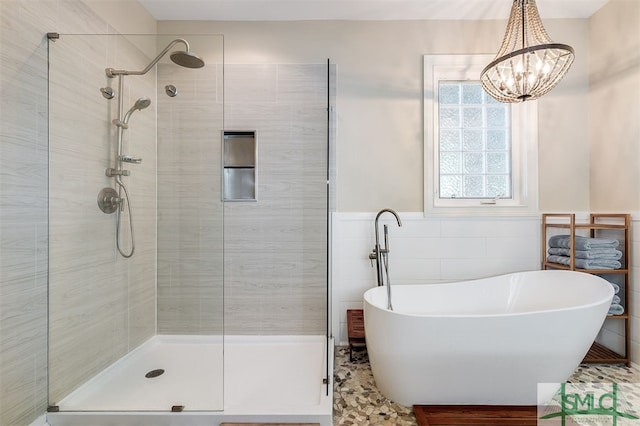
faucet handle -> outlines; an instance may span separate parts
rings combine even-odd
[[[377,259],[377,249],[375,246],[372,251],[368,256],[371,264],[371,268],[375,266],[373,262],[373,261]]]

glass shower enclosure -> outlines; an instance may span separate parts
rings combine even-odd
[[[318,405],[330,393],[328,251],[330,152],[330,75],[336,71],[326,64],[225,64],[222,35],[67,35],[49,34],[49,411],[56,413],[89,412],[236,412],[256,398],[242,394],[242,382],[260,390],[259,377],[268,368],[288,380],[310,370],[302,392],[293,387],[295,395],[278,390],[273,377],[264,377],[263,405],[279,405],[268,396],[280,394],[290,401],[307,394],[301,405]],[[228,202],[223,195],[225,168],[224,135],[253,133],[255,138],[254,196]],[[294,365],[294,358],[313,360],[313,365]]]

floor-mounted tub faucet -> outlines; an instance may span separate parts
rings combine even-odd
[[[375,258],[377,273],[377,280],[378,286],[384,286],[383,266],[385,271],[388,300],[388,309],[393,310],[391,299],[391,285],[389,277],[388,256],[389,251],[388,232],[387,224],[383,226],[384,238],[384,247],[380,247],[379,234],[379,226],[378,224],[380,216],[386,212],[393,214],[395,217],[399,228],[402,224],[399,216],[393,209],[382,209],[377,213],[375,220],[375,233],[376,241],[374,249],[369,255],[369,259],[373,261]]]

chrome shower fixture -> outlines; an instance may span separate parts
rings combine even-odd
[[[112,123],[116,126],[123,129],[128,129],[128,122],[132,113],[137,110],[141,110],[147,108],[151,104],[151,100],[148,98],[139,98],[135,103],[125,114],[123,120],[117,119],[112,119]]]
[[[123,155],[119,157],[119,160],[123,162],[135,164],[141,164],[142,160],[141,158],[134,157],[130,155]]]
[[[178,91],[175,85],[170,84],[165,86],[165,90],[166,94],[170,97],[174,97],[177,96],[178,92]]]
[[[100,90],[102,94],[105,99],[113,99],[115,96],[115,92],[112,88],[107,86],[107,87],[100,88]]]
[[[130,117],[134,111],[144,109],[150,106],[151,102],[150,98],[144,98],[139,98],[130,109],[126,112],[122,121],[124,125],[128,125],[128,122]]]
[[[117,128],[117,146],[115,167],[106,168],[106,176],[115,178],[115,182],[118,187],[117,197],[109,195],[106,201],[103,196],[102,202],[108,209],[115,208],[116,214],[116,246],[119,253],[126,258],[133,256],[135,249],[135,243],[132,210],[127,189],[121,177],[130,175],[129,170],[123,169],[123,163],[140,164],[142,160],[133,156],[123,154],[123,133],[128,127],[128,122],[134,111],[147,108],[151,103],[150,98],[139,98],[129,110],[123,115],[124,75],[143,75],[150,71],[176,44],[181,43],[185,45],[185,50],[176,50],[170,54],[171,60],[178,65],[188,68],[202,68],[205,64],[203,59],[191,52],[187,41],[181,38],[172,40],[142,71],[117,70],[113,68],[105,68],[107,77],[112,78],[118,77],[118,99],[117,116],[112,122]],[[125,210],[125,206],[128,213],[131,245],[129,251],[123,249],[120,242],[121,218],[121,212]],[[105,92],[110,95],[113,91],[109,92],[103,87],[102,92],[106,98]],[[119,202],[115,203],[116,198]]]
[[[175,51],[170,54],[170,59],[176,64],[188,68],[202,68],[205,64],[203,59],[190,51],[190,47],[187,41],[183,39],[176,39],[171,42],[141,71],[117,70],[112,68],[108,68],[105,70],[108,77],[113,78],[118,75],[144,75],[156,65],[164,55],[166,55],[173,46],[178,43],[183,43],[187,50],[179,51]]]
[[[395,218],[399,227],[401,227],[402,223],[398,214],[394,210],[386,208],[379,211],[375,219],[375,232],[376,242],[373,251],[369,254],[369,258],[371,261],[375,260],[376,262],[378,286],[384,286],[385,282],[383,274],[383,268],[386,275],[387,297],[387,310],[393,310],[391,294],[391,284],[389,276],[389,267],[388,256],[389,252],[388,227],[385,223],[383,227],[384,235],[384,247],[380,246],[378,224],[380,216],[385,213],[391,213]]]
[[[119,196],[117,191],[109,187],[104,187],[99,193],[97,199],[98,206],[103,213],[108,214],[114,213],[122,202],[122,200]]]

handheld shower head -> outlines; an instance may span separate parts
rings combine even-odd
[[[136,109],[139,110],[147,108],[151,104],[151,100],[150,99],[145,97],[146,98],[140,98],[137,100],[132,108],[132,109]]]
[[[127,125],[130,117],[134,111],[144,109],[150,106],[151,102],[152,101],[148,98],[139,98],[134,104],[126,113],[122,121],[126,127],[126,125]]]

